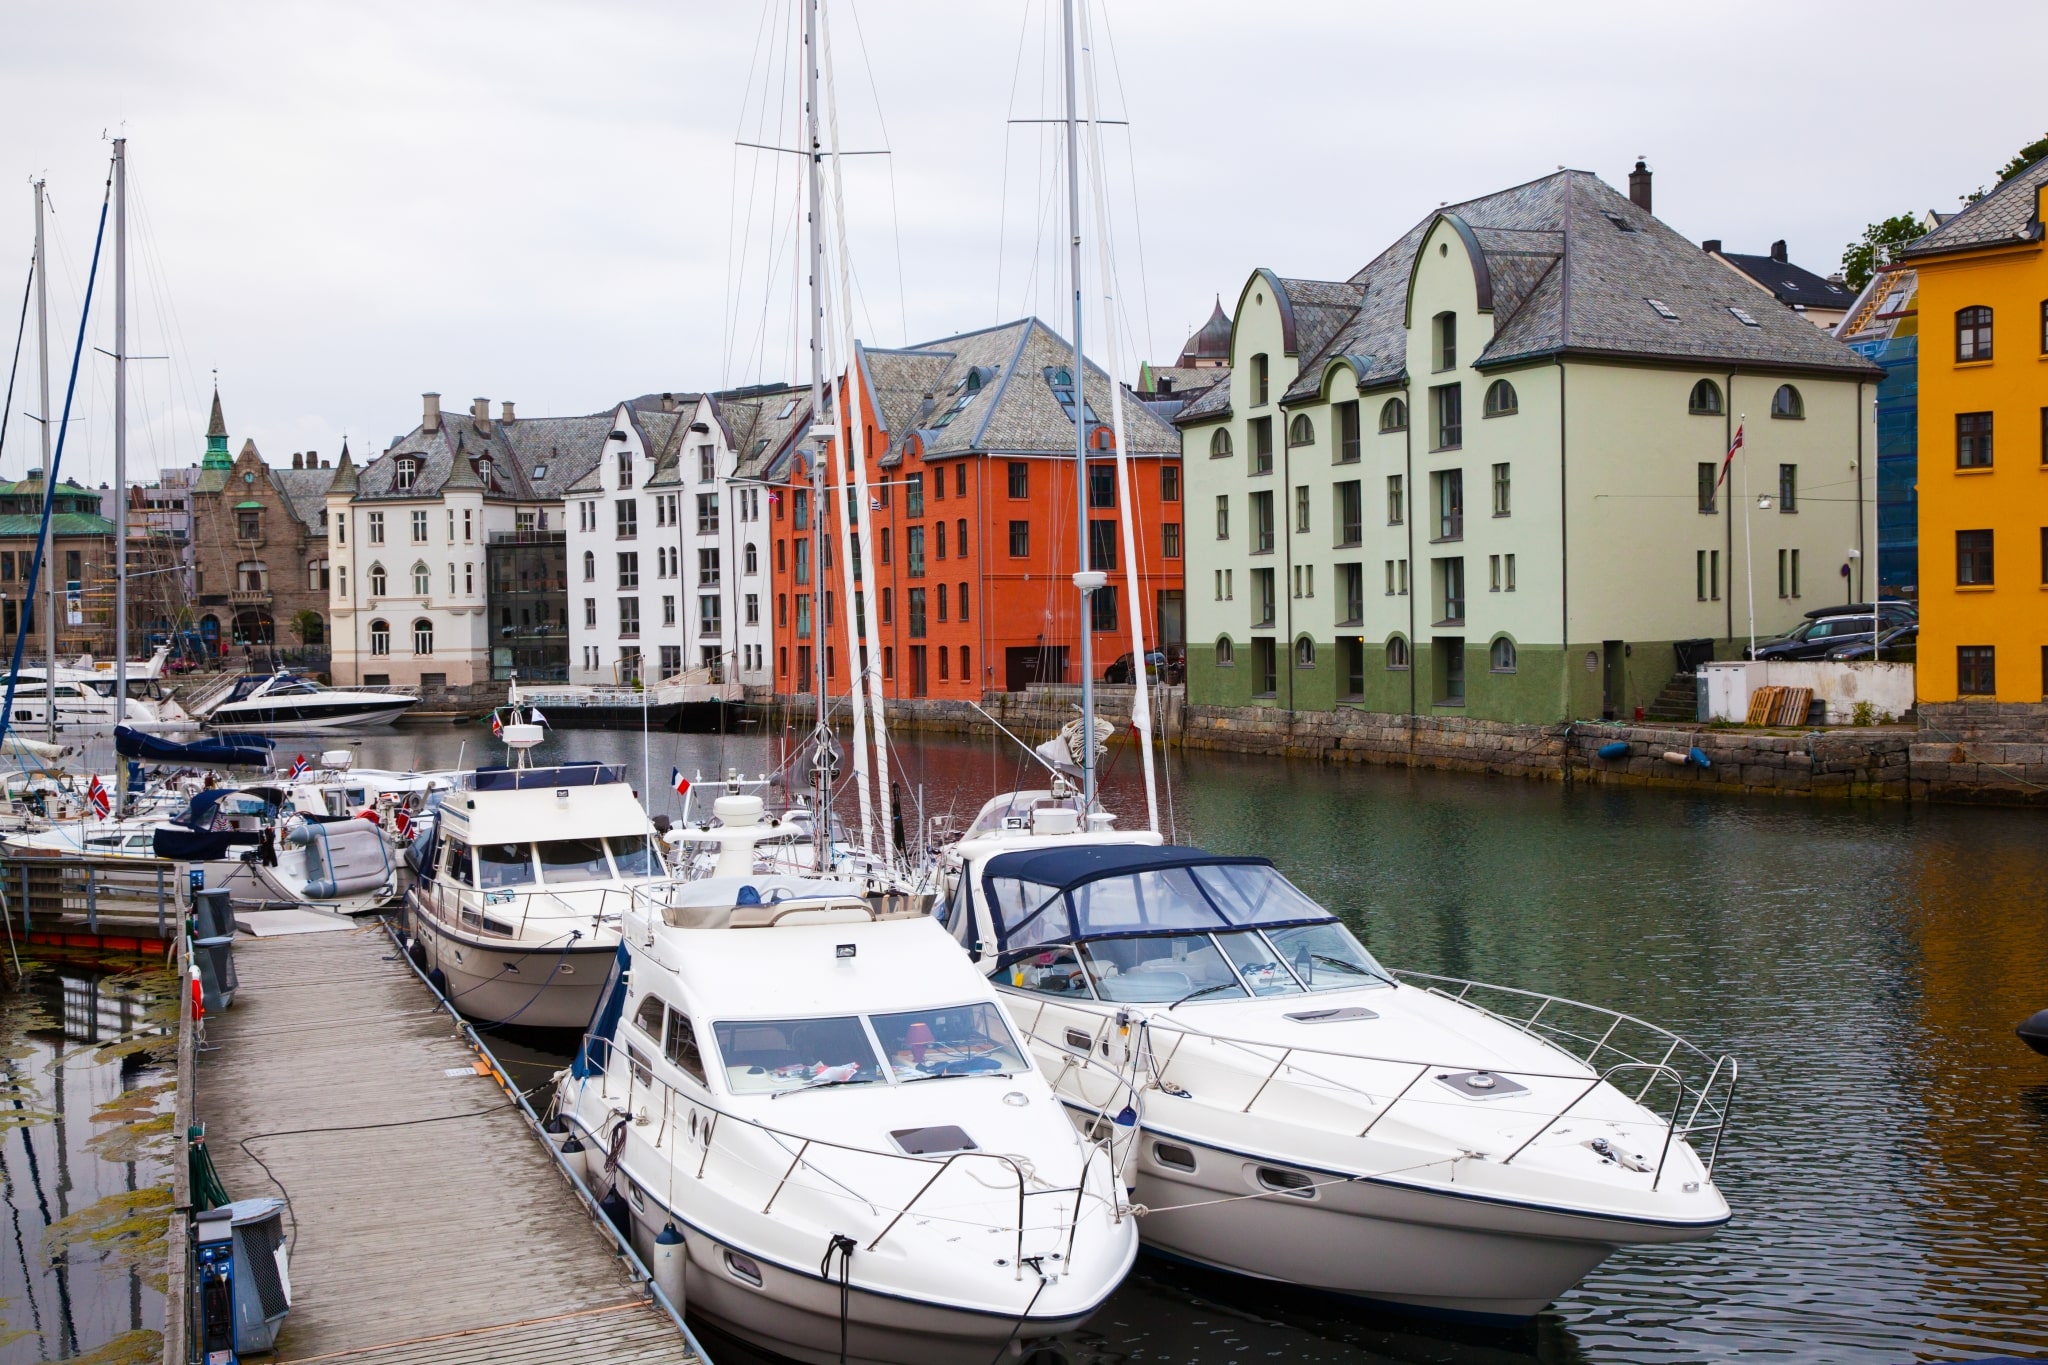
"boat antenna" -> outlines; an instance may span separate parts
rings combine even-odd
[[[1080,594],[1077,621],[1080,654],[1082,817],[1084,829],[1096,802],[1096,747],[1092,633],[1092,595],[1105,584],[1107,575],[1089,565],[1088,463],[1083,330],[1082,260],[1074,4],[1077,0],[1062,0],[1064,35],[1064,68],[1072,320],[1073,370],[1069,395],[1076,440],[1076,482],[1077,568],[1072,578]]]

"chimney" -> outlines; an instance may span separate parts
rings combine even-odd
[[[661,405],[660,410],[665,413],[671,413],[675,411],[676,406],[673,393],[665,392],[660,395]]]
[[[325,469],[331,468],[331,461],[323,459],[319,463],[318,468]]]
[[[294,452],[291,457],[291,469],[298,470],[304,469],[302,453]]]
[[[1773,242],[1770,251],[1770,256],[1773,261],[1785,264],[1788,260],[1788,250],[1786,241],[1782,239]]]
[[[440,394],[431,392],[423,394],[423,408],[422,431],[426,433],[434,433],[441,430]]]
[[[1652,203],[1652,173],[1647,166],[1644,158],[1639,157],[1629,176],[1629,197],[1632,203],[1647,213],[1653,212]]]
[[[319,467],[318,455],[316,451],[308,450],[305,454],[304,468],[309,469],[314,469]]]
[[[1722,239],[1707,239],[1702,242],[1702,250],[1710,255],[1722,255],[1723,247]]]
[[[474,424],[481,433],[488,435],[491,431],[491,423],[488,398],[480,397],[473,400],[471,412]]]
[[[511,422],[515,420],[514,403],[510,400],[503,400],[501,404],[500,422]]]

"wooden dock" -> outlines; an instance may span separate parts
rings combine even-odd
[[[361,1365],[587,1360],[612,1365],[700,1362],[685,1334],[651,1296],[495,1077],[478,1069],[479,1056],[377,924],[349,931],[236,942],[240,990],[231,1009],[208,1016],[197,1071],[197,1112],[219,1173],[235,1199],[286,1192],[292,1302],[274,1361]]]

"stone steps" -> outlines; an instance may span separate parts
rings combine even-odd
[[[1693,722],[1698,717],[1697,678],[1696,674],[1680,674],[1673,677],[1646,709],[1646,719],[1667,722]]]

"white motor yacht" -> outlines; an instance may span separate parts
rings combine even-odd
[[[111,675],[59,667],[54,690],[48,684],[42,669],[23,669],[15,689],[11,728],[30,736],[46,734],[53,690],[57,734],[64,739],[111,736],[118,724],[153,734],[195,730],[197,725],[172,699],[129,696],[123,717],[118,719],[115,685]]]
[[[1138,1245],[1106,1145],[1083,1138],[1028,1055],[990,987],[927,914],[881,911],[859,883],[756,873],[743,838],[727,838],[718,875],[644,888],[633,898],[608,994],[574,1066],[559,1079],[555,1113],[589,1152],[592,1187],[611,1196],[645,1257],[680,1244],[690,1310],[783,1356],[806,1362],[924,1365],[986,1360],[1083,1324],[1126,1275]],[[758,797],[728,796],[717,801],[723,828],[739,834],[761,811]]]
[[[666,877],[649,818],[620,767],[590,763],[526,767],[525,753],[543,737],[538,724],[503,725],[503,737],[520,766],[477,769],[443,794],[427,844],[414,855],[422,874],[405,897],[406,919],[417,958],[458,1010],[475,1020],[543,1028],[583,1029],[592,1018],[618,938],[618,926],[632,888]]]
[[[1619,1247],[1707,1238],[1731,1216],[1711,1177],[1737,1069],[1635,1019],[1552,997],[1387,971],[1333,915],[1293,887],[1267,860],[1165,845],[1152,833],[1116,833],[1099,809],[1086,823],[1070,790],[999,796],[946,854],[946,926],[996,985],[1076,1120],[1092,1131],[1134,1111],[1137,1133],[1121,1166],[1140,1204],[1147,1247],[1200,1265],[1405,1307],[1485,1320],[1524,1320],[1569,1290]]]
[[[204,715],[204,724],[214,731],[282,733],[350,729],[390,724],[420,701],[416,690],[385,686],[325,687],[287,668],[274,673],[250,675],[237,679],[230,691]]]

